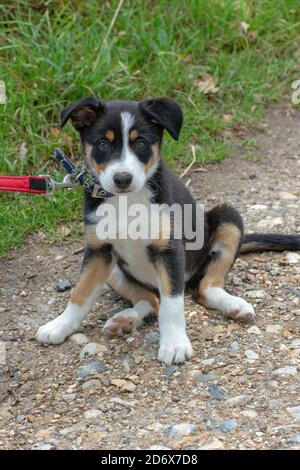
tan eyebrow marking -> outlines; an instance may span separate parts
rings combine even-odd
[[[139,136],[139,134],[137,130],[135,129],[131,131],[129,135],[131,141],[135,141]]]
[[[156,143],[151,146],[152,152],[152,154],[149,160],[145,166],[145,174],[147,175],[151,168],[157,161],[159,157],[159,145]]]
[[[86,143],[85,146],[86,151],[86,155],[87,159],[91,165],[95,168],[96,172],[99,173],[104,172],[108,165],[107,163],[98,164],[92,157],[92,152],[93,146],[90,144]]]
[[[114,131],[110,129],[108,130],[107,130],[105,135],[107,140],[111,143],[114,141],[115,137]]]

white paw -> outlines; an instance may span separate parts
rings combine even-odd
[[[225,302],[224,309],[224,313],[229,317],[235,320],[239,320],[248,321],[254,318],[255,314],[254,310],[252,305],[241,298],[233,296],[229,296],[231,297]]]
[[[138,312],[133,308],[128,308],[114,315],[109,319],[106,322],[101,331],[110,336],[120,335],[124,333],[129,333],[133,331],[141,322]]]
[[[67,337],[73,333],[79,328],[79,324],[76,322],[71,322],[65,318],[61,314],[60,316],[44,325],[39,328],[35,336],[36,340],[42,343],[53,344],[59,344],[63,342]]]
[[[160,345],[158,353],[158,360],[166,364],[166,365],[170,365],[173,363],[181,363],[188,359],[192,358],[193,352],[192,346],[188,337],[184,330],[175,330],[173,332],[163,336],[160,341]]]

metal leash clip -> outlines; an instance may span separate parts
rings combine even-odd
[[[50,196],[52,196],[56,191],[56,190],[64,188],[67,189],[71,189],[74,187],[74,183],[70,180],[75,177],[71,174],[67,174],[64,178],[62,182],[58,182],[53,179],[50,175],[38,175],[46,179],[47,183],[47,187],[48,189],[45,195]]]

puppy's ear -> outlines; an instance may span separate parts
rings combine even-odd
[[[103,103],[98,99],[94,97],[87,97],[82,99],[63,109],[61,113],[61,127],[63,127],[70,118],[75,129],[80,130],[81,128],[89,126],[95,121],[102,111],[104,107],[104,103]]]
[[[166,98],[159,98],[155,99],[151,99],[142,101],[141,100],[140,105],[142,112],[148,116],[153,123],[159,124],[163,128],[167,130],[174,140],[178,140],[183,121],[183,114],[181,108],[177,102],[173,100]]]

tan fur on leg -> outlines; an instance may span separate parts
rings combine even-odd
[[[71,293],[71,302],[79,305],[83,305],[85,301],[91,294],[97,285],[101,283],[105,283],[109,277],[112,267],[112,263],[108,263],[103,260],[97,256],[91,259],[91,260],[83,270],[80,276],[80,279]]]
[[[234,262],[237,251],[240,243],[241,233],[237,226],[229,223],[225,223],[218,227],[212,241],[212,250],[218,249],[219,253],[218,258],[210,263],[207,269],[207,271],[204,277],[199,284],[199,288],[200,302],[206,305],[204,293],[207,288],[212,287],[218,287],[223,288],[224,286],[225,277]]]
[[[227,316],[236,320],[251,320],[254,316],[254,311],[252,306],[244,300],[229,294],[223,289],[226,274],[230,269],[234,262],[239,245],[241,236],[240,230],[234,224],[224,223],[217,229],[212,241],[211,252],[215,252],[217,256],[216,259],[211,261],[207,268],[206,273],[199,285],[199,290],[200,302],[207,307],[219,310]]]

